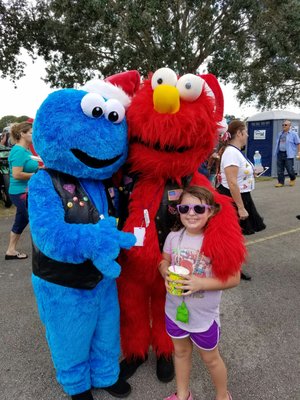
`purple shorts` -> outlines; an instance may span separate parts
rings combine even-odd
[[[206,331],[197,333],[198,332],[189,332],[180,328],[166,315],[166,329],[169,336],[175,339],[179,339],[189,337],[196,346],[202,349],[207,350],[213,350],[218,345],[220,334],[220,329],[217,323],[214,321],[210,328]]]

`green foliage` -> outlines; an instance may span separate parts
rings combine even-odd
[[[21,47],[29,48],[26,30],[26,25],[24,28],[24,24],[27,18],[28,5],[26,0],[10,1],[0,0],[0,44],[1,42],[0,51],[0,75],[2,79],[9,76],[14,80],[21,78],[24,74],[25,63],[18,59]]]
[[[13,115],[5,115],[7,116],[3,116],[0,120],[0,134],[3,130],[3,129],[13,123],[26,121],[29,117],[25,115],[23,115],[19,117],[17,117]]]
[[[2,132],[4,128],[8,126],[12,123],[15,122],[16,118],[16,117],[12,115],[8,115],[3,117],[0,119],[0,132]]]
[[[15,80],[22,76],[24,66],[17,58],[22,46],[34,57],[40,54],[47,63],[47,80],[53,87],[69,87],[93,77],[101,77],[124,70],[137,69],[144,76],[162,66],[168,66],[180,74],[206,71],[214,73],[226,82],[233,82],[238,91],[238,97],[241,102],[252,102],[261,107],[283,106],[289,104],[300,105],[299,59],[300,55],[300,0],[221,0],[217,1],[201,0],[117,0],[38,0],[34,3],[24,0],[0,0],[1,38],[4,44],[0,51],[0,70],[3,76],[8,76]]]
[[[300,0],[288,0],[284,2],[277,0],[257,1],[255,11],[248,15],[248,25],[244,43],[239,39],[232,46],[228,44],[216,52],[210,65],[211,71],[228,82],[233,82],[238,92],[238,98],[241,103],[251,102],[263,109],[268,108],[285,106],[291,104],[300,106]],[[223,66],[221,60],[225,60]],[[239,49],[238,45],[242,45]]]

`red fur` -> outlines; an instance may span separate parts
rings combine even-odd
[[[217,193],[212,187],[207,179],[197,172],[198,167],[207,157],[216,143],[216,123],[213,99],[204,92],[194,103],[181,101],[180,110],[175,114],[159,114],[153,108],[153,92],[148,79],[133,99],[127,115],[130,142],[129,159],[131,171],[139,173],[139,179],[132,192],[129,207],[129,216],[124,227],[125,231],[133,232],[134,227],[140,227],[144,222],[143,209],[148,209],[151,223],[147,229],[143,247],[136,247],[122,253],[120,257],[122,272],[118,282],[121,311],[121,337],[123,352],[126,358],[144,356],[151,344],[157,354],[171,355],[172,344],[165,331],[164,320],[164,311],[165,291],[163,281],[158,271],[158,264],[161,259],[155,221],[162,197],[166,180],[170,178],[180,183],[183,176],[193,175],[191,183],[209,188],[214,194],[216,200],[221,206],[220,212],[210,220],[206,229],[202,250],[212,261],[213,272],[220,280],[225,281],[239,270],[245,258],[246,250],[236,214],[230,199]],[[165,145],[177,149],[187,145],[190,149],[182,153],[164,151]],[[154,144],[160,144],[161,150],[153,149]]]
[[[204,254],[212,260],[213,274],[222,281],[225,281],[232,275],[236,274],[240,269],[242,264],[245,260],[246,252],[244,241],[239,224],[238,223],[236,212],[232,204],[232,199],[226,196],[220,194],[212,187],[210,183],[205,177],[196,172],[193,178],[191,184],[195,185],[204,186],[210,189],[214,194],[215,201],[221,205],[221,211],[210,220],[206,228],[202,250]]]
[[[150,177],[154,176],[168,178],[185,176],[196,170],[212,150],[217,140],[216,132],[217,122],[212,118],[214,107],[212,98],[203,91],[199,99],[192,103],[182,101],[180,109],[176,114],[160,114],[154,110],[152,98],[153,92],[149,81],[146,81],[141,89],[133,99],[127,114],[127,118],[129,129],[130,148],[128,161],[131,166],[132,171],[136,171]],[[177,148],[187,146],[191,149],[183,153],[177,153],[158,151],[133,141],[137,138],[145,143],[152,145],[158,143],[163,147],[167,145]]]

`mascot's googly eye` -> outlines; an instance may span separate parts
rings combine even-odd
[[[166,84],[172,86],[176,86],[177,80],[177,76],[175,72],[172,69],[168,68],[159,68],[153,75],[151,81],[151,85],[153,90],[158,86],[162,84]]]
[[[200,77],[192,74],[186,74],[181,77],[178,81],[176,86],[180,94],[180,98],[186,101],[191,102],[195,101],[200,95],[202,91],[203,87],[205,81]]]
[[[105,118],[109,121],[115,124],[117,124],[121,122],[124,118],[125,114],[125,109],[124,107],[118,100],[114,99],[109,99],[106,103]]]
[[[101,95],[94,93],[88,93],[82,98],[81,102],[81,106],[82,110],[86,116],[93,118],[100,118],[104,113],[106,109],[106,105],[105,101]]]

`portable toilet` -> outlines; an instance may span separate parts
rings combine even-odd
[[[265,176],[270,176],[277,177],[277,163],[276,156],[274,156],[275,146],[276,146],[277,134],[282,131],[282,123],[286,120],[290,120],[292,124],[292,129],[299,134],[300,120],[300,113],[281,110],[275,110],[271,111],[268,111],[255,114],[247,119],[248,131],[249,136],[246,151],[247,156],[253,163],[253,157],[256,150],[258,150],[262,157],[262,166],[271,168],[265,173]],[[295,172],[299,175],[300,173],[300,162],[296,159],[294,163]]]

